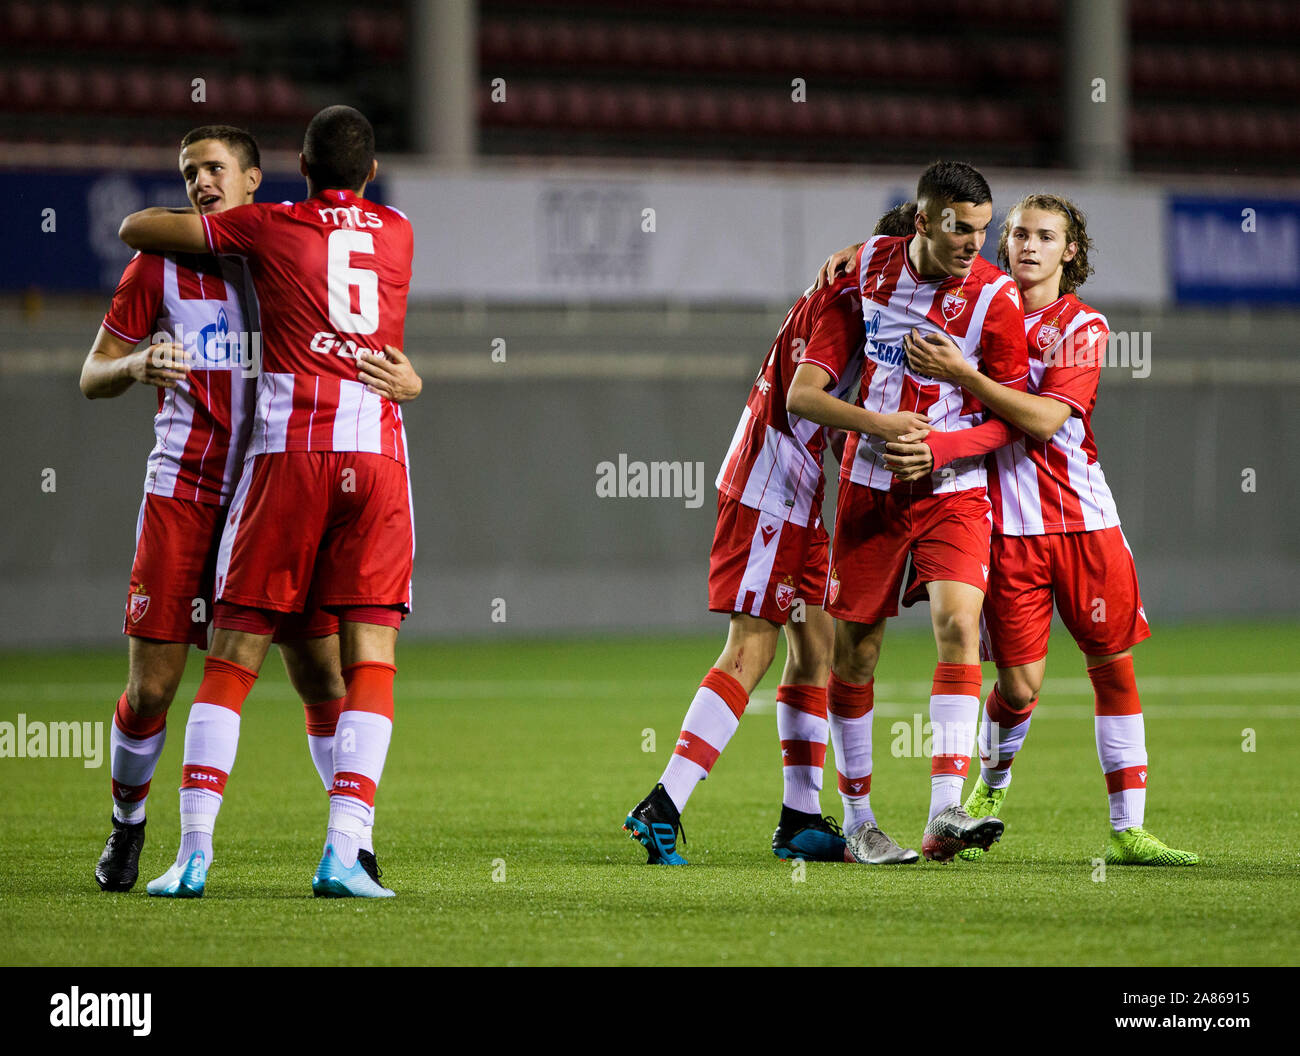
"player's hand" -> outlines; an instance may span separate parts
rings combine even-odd
[[[402,351],[390,345],[384,345],[384,356],[368,355],[358,357],[359,380],[364,382],[368,391],[400,404],[415,399],[422,390],[422,380]]]
[[[849,275],[856,270],[856,261],[858,252],[864,243],[859,243],[832,254],[824,263],[818,274],[814,289],[820,289],[831,284],[839,274]]]
[[[918,441],[929,433],[931,426],[927,418],[914,412],[896,412],[879,416],[879,425],[871,434],[891,442],[899,442],[905,439]]]
[[[127,372],[132,380],[166,389],[175,388],[178,381],[185,380],[190,370],[190,355],[182,345],[172,342],[161,342],[131,354]]]
[[[929,475],[934,469],[933,453],[927,443],[891,442],[886,444],[884,459],[887,468],[892,471],[896,480],[902,482],[911,482]]]
[[[932,378],[958,382],[969,366],[956,345],[946,334],[936,332],[923,335],[914,327],[909,334],[904,336],[903,343],[911,369]]]

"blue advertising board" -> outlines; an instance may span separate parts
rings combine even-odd
[[[1223,197],[1175,196],[1169,198],[1168,234],[1169,264],[1175,296],[1179,303],[1194,304],[1244,303],[1262,305],[1300,304],[1300,200],[1263,198],[1258,196]]]
[[[109,170],[0,170],[0,195],[6,203],[6,252],[0,255],[0,291],[112,291],[133,252],[116,237],[119,224],[128,213],[150,206],[186,206],[184,186],[177,172],[129,172]],[[257,194],[257,201],[301,200],[307,194],[303,178],[266,178]],[[383,202],[382,189],[375,183],[367,188],[367,198]]]

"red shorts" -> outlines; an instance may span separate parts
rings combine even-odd
[[[1121,652],[1151,636],[1141,599],[1134,560],[1119,526],[1099,530],[1026,536],[994,536],[992,546],[992,566],[983,613],[982,643],[984,656],[1004,667],[1021,666],[1044,658],[1048,650],[1053,604],[1085,655],[1102,656]]]
[[[897,615],[899,593],[911,560],[903,602],[907,606],[926,598],[925,584],[936,581],[965,582],[985,591],[988,571],[991,510],[984,488],[913,497],[902,492],[886,491],[842,480],[840,486],[825,609],[838,619],[869,624]]]
[[[244,606],[280,612],[301,611],[310,599],[324,608],[347,606],[398,606],[408,612],[413,551],[413,529],[406,467],[386,456],[366,452],[324,451],[275,453],[255,456],[245,464],[221,543],[216,576],[217,598]]]
[[[136,534],[136,545],[123,628],[125,635],[161,641],[192,644],[207,648],[212,611],[213,580],[225,507],[145,493],[139,512]]]
[[[145,493],[137,523],[137,540],[123,629],[128,636],[208,647],[213,613],[213,588],[226,507]],[[320,637],[338,633],[338,619],[314,605],[308,612],[290,614],[282,622],[275,636],[276,642]]]
[[[710,611],[746,613],[784,626],[796,600],[802,599],[805,605],[822,605],[828,566],[828,537],[820,518],[814,527],[793,524],[776,515],[753,509],[720,492],[716,530],[710,555],[709,602]]]

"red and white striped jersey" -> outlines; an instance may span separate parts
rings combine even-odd
[[[927,415],[935,428],[951,432],[972,427],[982,420],[985,408],[956,385],[920,374],[908,367],[902,338],[915,328],[922,334],[943,331],[956,343],[965,358],[997,382],[1023,390],[1028,376],[1020,298],[1012,278],[978,256],[965,278],[923,279],[917,275],[907,255],[911,237],[876,236],[867,241],[859,252],[857,271],[865,326],[865,348],[860,405],[879,413],[911,411]],[[962,459],[914,484],[897,484],[883,460],[884,440],[856,434],[849,437],[841,466],[840,478],[882,490],[894,488],[916,494],[945,493],[986,486],[983,458]]]
[[[1029,535],[1097,530],[1119,525],[1117,508],[1100,467],[1090,421],[1107,346],[1108,324],[1104,316],[1068,293],[1046,307],[1024,317],[1030,373],[1029,392],[1063,401],[1073,409],[1060,430],[1046,443],[1024,436],[992,453],[989,495],[993,508],[995,532],[1006,535]]]
[[[133,344],[168,340],[181,344],[191,353],[190,373],[172,389],[158,388],[158,411],[154,419],[155,445],[148,458],[145,491],[153,494],[216,505],[228,503],[238,479],[251,418],[256,382],[256,356],[250,340],[246,299],[247,274],[240,260],[178,254],[137,253],[126,267],[103,323],[104,329]]]
[[[275,307],[262,318],[262,366],[248,455],[288,451],[360,451],[384,454],[404,464],[407,456],[399,405],[368,391],[358,377],[357,356],[381,353],[385,344],[402,347],[413,250],[412,226],[399,211],[362,199],[350,191],[330,189],[299,203],[253,204],[202,217],[207,243],[212,252],[247,257],[254,301]]]
[[[825,483],[822,460],[826,431],[816,423],[787,413],[786,400],[793,376],[801,362],[814,363],[832,376],[829,391],[838,398],[852,400],[859,382],[863,336],[862,316],[855,278],[849,275],[818,291],[806,291],[787,314],[758,375],[716,481],[719,490],[743,504],[803,526],[815,525],[820,517]]]

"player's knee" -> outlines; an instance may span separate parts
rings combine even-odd
[[[998,692],[1011,711],[1026,711],[1036,700],[1038,693],[1038,688],[1028,679],[1021,677],[1008,678],[1003,676],[999,676],[998,683]]]
[[[295,690],[304,702],[313,704],[340,699],[346,695],[346,686],[339,672],[311,670],[291,670],[290,678]]]
[[[824,654],[813,658],[806,657],[792,658],[787,662],[783,675],[783,682],[789,684],[812,685],[826,685],[830,671],[830,658]]]
[[[857,684],[864,684],[872,678],[879,654],[879,648],[873,643],[863,642],[855,648],[842,647],[837,643],[832,663],[833,670],[840,679]]]
[[[934,615],[934,630],[937,643],[942,647],[965,650],[978,649],[979,641],[979,623],[978,614],[974,615],[960,611]]]
[[[128,705],[136,715],[146,718],[156,717],[167,712],[175,695],[175,685],[166,680],[144,678],[130,682],[127,688],[127,697]]]

